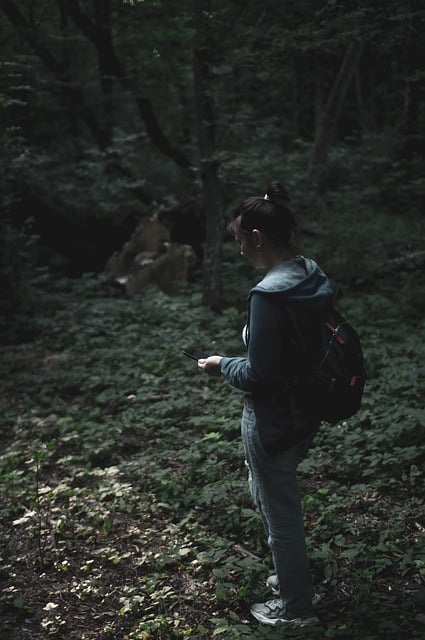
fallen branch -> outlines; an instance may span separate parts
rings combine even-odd
[[[234,550],[238,553],[239,553],[245,557],[251,557],[261,562],[261,558],[248,550],[244,547],[238,544],[237,544],[235,545],[234,546]]]

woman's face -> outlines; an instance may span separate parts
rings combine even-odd
[[[260,246],[259,242],[258,233],[256,230],[249,232],[243,232],[238,227],[235,233],[235,238],[240,247],[240,254],[252,264],[256,268],[263,268],[263,258],[261,253],[259,250]]]

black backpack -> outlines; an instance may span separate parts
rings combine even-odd
[[[320,320],[320,329],[318,334],[321,345],[315,345],[314,353],[319,354],[317,361],[308,363],[301,374],[296,376],[290,386],[304,414],[312,418],[319,419],[333,424],[343,419],[349,418],[360,409],[366,377],[365,365],[360,338],[350,323],[336,310],[334,306],[330,305]],[[306,363],[308,360],[308,354],[304,354]]]

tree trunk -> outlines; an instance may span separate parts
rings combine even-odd
[[[98,63],[100,75],[100,82],[103,98],[102,102],[103,118],[103,127],[110,142],[112,143],[114,126],[113,77],[110,73],[108,66],[105,62],[105,57],[100,53],[104,50],[107,50],[112,41],[111,28],[111,11],[110,0],[95,0],[95,17],[96,27],[100,44],[97,50],[98,56]]]
[[[314,121],[315,131],[317,131],[319,127],[321,118],[323,113],[325,101],[324,82],[324,77],[322,63],[316,58],[314,63],[315,71],[314,98]]]
[[[364,49],[365,41],[350,45],[345,54],[334,82],[330,93],[320,118],[316,131],[315,138],[304,182],[306,187],[314,190],[318,190],[326,164],[328,150],[331,144],[333,135],[343,104],[348,89]]]
[[[405,43],[404,60],[405,73],[404,106],[404,120],[402,130],[404,134],[403,156],[409,160],[415,154],[419,158],[423,157],[425,123],[424,100],[425,94],[422,67],[418,61],[423,60],[423,48],[422,39],[417,37],[421,30],[419,2],[411,2],[410,7],[410,36]]]
[[[65,113],[65,118],[68,123],[68,129],[70,138],[74,151],[74,158],[77,162],[81,159],[82,151],[82,146],[79,131],[79,122],[74,105],[70,101],[70,97],[66,87],[71,86],[72,79],[70,71],[71,67],[71,59],[69,42],[68,37],[68,18],[65,13],[61,11],[59,18],[61,37],[61,63],[64,70],[63,75],[64,82],[61,83],[60,104]]]
[[[197,36],[194,54],[194,79],[197,123],[198,127],[198,141],[200,157],[200,168],[202,183],[202,197],[206,221],[206,231],[203,270],[204,276],[203,302],[210,308],[220,310],[221,286],[221,265],[223,236],[222,223],[222,208],[219,178],[219,162],[214,158],[215,144],[215,111],[211,83],[210,70],[211,58],[213,49],[211,45],[209,24],[210,16],[210,0],[194,0],[194,11]]]
[[[370,124],[370,120],[365,104],[363,94],[362,78],[358,68],[357,68],[355,72],[355,77],[356,97],[359,116],[359,122],[363,133],[367,134],[371,130]]]

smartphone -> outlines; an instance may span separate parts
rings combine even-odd
[[[192,359],[195,360],[203,359],[207,357],[207,355],[199,350],[198,349],[189,347],[190,348],[183,349],[183,354]]]

